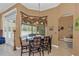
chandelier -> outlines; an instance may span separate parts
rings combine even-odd
[[[41,16],[40,12],[41,14],[40,10],[40,6],[41,8],[40,3],[38,3],[38,9],[39,7],[38,16],[36,16],[25,14],[22,10],[21,13],[21,17],[24,22],[22,23],[31,24],[37,25],[42,24],[47,24],[47,16]]]

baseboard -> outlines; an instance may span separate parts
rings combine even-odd
[[[52,45],[52,47],[58,48],[60,46],[56,45]]]
[[[72,54],[71,56],[76,56]]]
[[[16,47],[17,50],[22,48],[20,47]]]

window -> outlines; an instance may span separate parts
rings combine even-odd
[[[37,32],[37,27],[35,26],[33,26],[33,34],[36,34]]]
[[[22,24],[22,26],[21,35],[24,36],[31,34],[36,34],[37,32],[37,27],[32,25]]]

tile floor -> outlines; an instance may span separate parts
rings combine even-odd
[[[72,49],[70,48],[68,48],[67,44],[64,42],[62,41],[61,40],[58,48],[54,46],[52,46],[52,52],[48,55],[46,51],[45,54],[45,56],[68,56],[72,56],[72,51],[71,53]],[[0,56],[20,56],[20,49],[19,49],[15,51],[13,51],[12,47],[9,46],[5,44],[4,45],[0,45]],[[28,56],[28,53],[24,53],[26,54],[23,54],[23,56]],[[40,55],[36,53],[35,56],[39,56]]]

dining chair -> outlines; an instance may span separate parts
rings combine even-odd
[[[33,54],[33,57],[35,53],[39,53],[41,57],[41,48],[40,50],[41,44],[41,37],[35,37],[34,36],[33,41],[30,42],[30,53]]]
[[[51,45],[50,42],[51,44],[50,40],[50,36],[45,36],[41,45],[42,49],[42,53],[44,57],[44,52],[47,51],[48,51],[48,55],[51,49]]]
[[[21,50],[21,57],[23,53],[29,53],[29,44],[25,39],[24,42],[20,36],[20,40]],[[25,50],[25,51],[24,52],[24,50]]]

